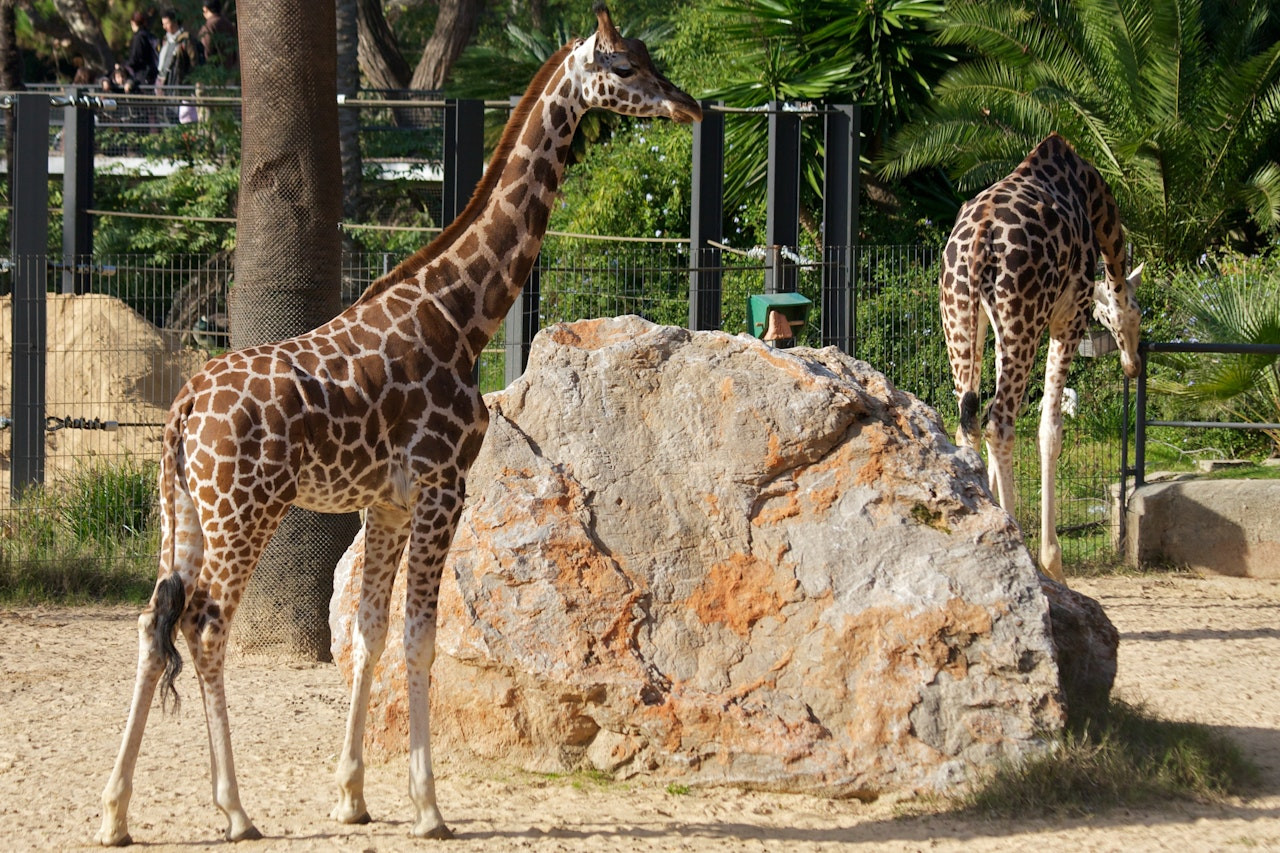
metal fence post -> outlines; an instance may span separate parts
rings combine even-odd
[[[453,220],[459,211],[456,206],[457,174],[456,169],[457,147],[457,125],[458,121],[457,110],[458,99],[446,99],[443,114],[444,119],[443,138],[441,189],[442,194],[440,227],[447,227]]]
[[[472,99],[447,99],[445,111],[442,226],[449,225],[466,206],[483,173],[484,163],[484,101]]]
[[[689,329],[694,330],[716,330],[721,327],[722,279],[721,250],[710,243],[723,241],[723,184],[724,114],[716,109],[722,102],[702,101],[703,120],[693,125],[693,150],[691,179]]]
[[[535,260],[527,280],[508,312],[504,322],[505,346],[504,373],[504,385],[510,385],[522,375],[527,365],[530,346],[540,327],[540,255]],[[521,96],[511,96],[510,103],[513,110],[518,105]]]
[[[768,137],[766,231],[766,245],[785,247],[794,250],[798,248],[800,157],[800,119],[798,114],[787,110],[784,102],[777,101],[770,103],[768,118]],[[765,293],[796,291],[797,273],[794,264],[784,261],[778,265],[780,277],[766,272]]]
[[[10,170],[13,209],[11,232],[13,264],[13,311],[11,493],[14,498],[30,487],[44,482],[46,316],[48,229],[48,165],[50,101],[48,93],[21,93],[13,96],[11,117],[15,125],[13,159]]]
[[[836,105],[828,107],[825,123],[823,246],[824,253],[822,322],[821,341],[822,345],[835,345],[848,354],[853,354],[856,347],[856,293],[853,283],[857,260],[859,220],[858,209],[860,186],[859,162],[860,112],[857,105]]]
[[[531,342],[539,330],[540,282],[540,270],[536,261],[527,280],[507,314],[504,322],[505,338],[504,386],[512,384],[522,375],[527,365]]]
[[[94,116],[91,107],[80,104],[81,90],[71,86],[67,91],[68,103],[64,110],[64,124],[62,138],[64,161],[63,190],[63,269],[61,279],[61,292],[65,294],[82,294],[88,291],[90,278],[87,267],[92,253],[92,223],[87,210],[92,207],[93,190]]]
[[[1140,370],[1137,380],[1135,399],[1135,440],[1134,479],[1135,489],[1140,488],[1145,484],[1145,460],[1147,415],[1146,411],[1147,373],[1147,350],[1141,342],[1139,346]]]

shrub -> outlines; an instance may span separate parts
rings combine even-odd
[[[31,488],[17,499],[8,515],[0,515],[0,602],[23,603],[98,601],[145,601],[153,585],[159,530],[151,522],[156,511],[155,464],[126,461],[118,466],[86,467],[60,484]]]

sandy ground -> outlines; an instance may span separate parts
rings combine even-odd
[[[1256,796],[1225,804],[1176,803],[1144,811],[1119,810],[1081,820],[963,820],[940,814],[903,816],[903,806],[883,800],[874,804],[724,789],[669,791],[664,783],[598,783],[588,778],[547,778],[498,767],[465,765],[437,755],[441,809],[459,838],[446,847],[452,851],[772,850],[807,851],[859,848],[882,850],[1280,850],[1280,581],[1146,576],[1077,581],[1076,587],[1102,601],[1121,633],[1119,693],[1169,718],[1207,722],[1238,742],[1263,769],[1264,781]],[[0,847],[6,850],[64,850],[89,847],[100,820],[99,795],[115,755],[132,685],[136,646],[133,610],[123,608],[43,608],[0,611]],[[227,682],[242,799],[266,839],[237,845],[236,850],[400,851],[434,846],[408,838],[410,812],[404,762],[374,765],[367,770],[367,796],[375,821],[365,826],[340,826],[327,818],[334,794],[331,770],[342,732],[346,701],[339,673],[332,665],[289,664],[248,657],[233,662]],[[187,670],[179,686],[187,701],[178,715],[153,715],[143,746],[130,818],[134,840],[147,850],[188,850],[220,843],[223,819],[210,802],[206,740],[195,681]]]

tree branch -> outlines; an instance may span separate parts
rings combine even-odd
[[[433,32],[414,71],[410,85],[414,89],[438,89],[442,88],[454,63],[474,34],[486,0],[440,0],[438,15]]]

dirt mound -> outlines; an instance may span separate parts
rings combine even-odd
[[[51,482],[98,458],[134,457],[149,459],[158,456],[160,431],[170,402],[187,378],[206,361],[207,352],[180,348],[174,340],[116,297],[96,294],[74,295],[49,294],[47,302],[46,413],[50,417],[95,419],[146,426],[126,426],[111,432],[64,429],[46,433],[46,482]],[[0,298],[0,413],[12,417],[12,298]],[[8,498],[10,454],[9,441],[0,448],[1,495]]]

